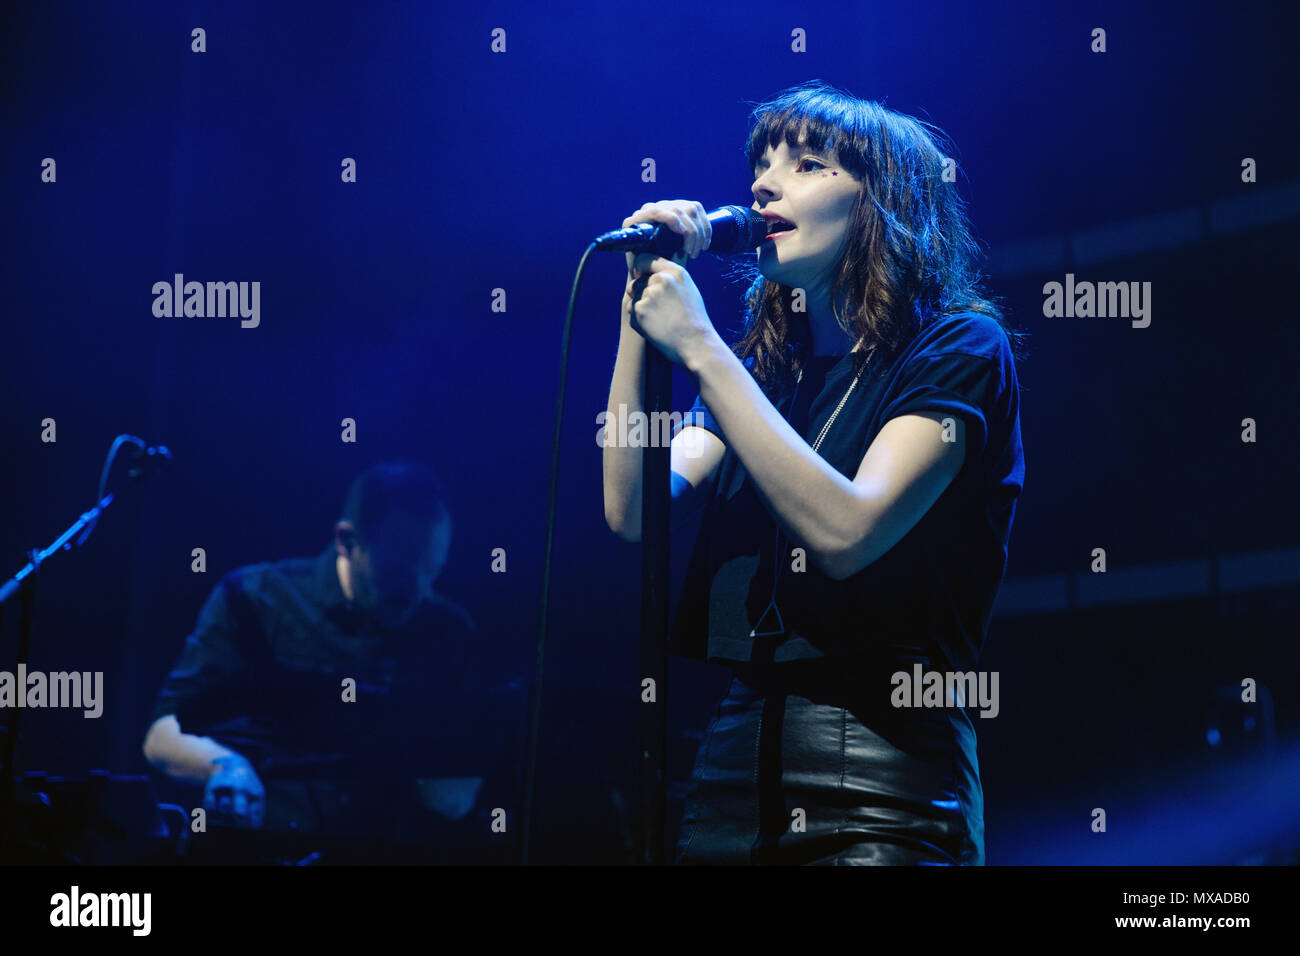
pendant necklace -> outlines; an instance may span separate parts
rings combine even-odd
[[[750,638],[759,637],[779,636],[786,632],[776,601],[776,591],[781,571],[784,563],[781,558],[781,540],[784,536],[781,531],[779,522],[774,519],[775,531],[773,582],[769,603],[750,633]],[[870,363],[875,351],[873,347],[863,368],[854,376],[848,388],[811,446],[814,452],[817,452],[834,422],[848,400],[862,375]],[[792,416],[797,403],[798,394],[804,371],[800,369],[797,376],[794,394],[791,400],[790,415]],[[770,612],[775,615],[776,630],[759,630]]]

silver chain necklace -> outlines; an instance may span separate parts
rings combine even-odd
[[[774,546],[774,563],[772,588],[769,602],[749,636],[758,637],[778,636],[786,633],[776,600],[776,590],[783,564],[781,557],[781,541],[782,535],[779,522],[774,519],[776,527],[776,536]],[[811,447],[816,454],[838,415],[847,402],[852,392],[874,356],[875,348],[873,347],[864,366],[854,377],[845,393],[821,430]],[[757,627],[763,623],[769,611],[776,614],[777,631],[758,631]],[[796,379],[796,387],[792,398],[787,423],[794,410],[804,370],[800,369]]]

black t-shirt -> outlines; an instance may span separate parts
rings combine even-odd
[[[224,576],[209,595],[176,663],[156,698],[150,721],[174,713],[185,733],[209,736],[250,760],[268,788],[267,821],[305,829],[307,816],[329,816],[295,808],[290,820],[275,811],[294,806],[287,794],[300,792],[303,780],[317,781],[343,803],[358,804],[370,790],[392,810],[399,791],[414,801],[419,779],[484,778],[513,769],[516,723],[522,711],[521,684],[487,670],[473,620],[465,609],[441,595],[425,602],[401,629],[384,630],[346,601],[338,579],[332,546],[315,558],[296,558],[238,568]],[[355,681],[355,701],[344,700],[346,678]]]
[[[1009,535],[1025,472],[1019,425],[1019,389],[1009,338],[995,319],[969,312],[936,318],[886,365],[873,358],[821,443],[819,455],[851,481],[869,446],[886,422],[903,414],[930,411],[959,416],[966,422],[966,451],[961,471],[919,523],[880,559],[841,582],[824,575],[809,562],[801,573],[793,572],[791,550],[799,544],[782,538],[783,562],[775,598],[785,631],[782,635],[750,637],[751,630],[773,630],[771,613],[759,624],[771,600],[777,525],[757,494],[742,462],[730,446],[712,479],[709,500],[673,622],[672,648],[682,656],[726,662],[782,661],[853,656],[927,662],[942,670],[972,670],[982,647],[995,595],[1005,570]],[[777,397],[772,404],[811,445],[845,394],[853,377],[853,353],[810,359],[797,392]],[[695,425],[727,438],[699,398],[680,426]]]

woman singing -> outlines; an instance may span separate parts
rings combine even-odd
[[[749,291],[744,335],[730,348],[718,335],[684,263],[709,246],[710,228],[699,202],[650,202],[622,223],[659,222],[685,236],[681,257],[631,256],[608,413],[643,410],[643,354],[647,338],[698,382],[699,397],[671,441],[673,524],[707,504],[672,630],[674,652],[727,665],[733,677],[699,749],[677,849],[677,862],[696,864],[980,864],[984,862],[983,802],[972,713],[996,715],[974,672],[1007,556],[1009,534],[1023,478],[1015,333],[1004,327],[1001,311],[981,292],[971,236],[952,170],[929,125],[813,81],[756,107],[747,146],[755,209],[770,221]],[[610,528],[625,540],[638,541],[641,528],[641,449],[606,447],[603,452],[605,515]]]

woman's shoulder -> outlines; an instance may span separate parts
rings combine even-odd
[[[1011,351],[1010,339],[1002,324],[991,315],[971,310],[934,316],[923,325],[906,350],[910,355],[961,353],[995,360]]]

